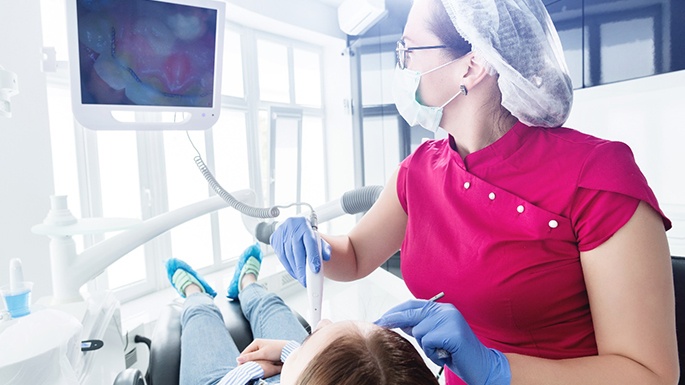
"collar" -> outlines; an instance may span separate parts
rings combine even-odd
[[[456,140],[449,134],[449,145],[448,149],[453,159],[461,168],[468,169],[475,167],[487,166],[489,164],[503,161],[520,149],[530,136],[535,130],[519,121],[501,137],[493,143],[479,150],[468,155],[463,159],[456,150]]]

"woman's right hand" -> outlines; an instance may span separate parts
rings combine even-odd
[[[306,272],[305,268],[307,261],[307,256],[318,256],[319,249],[316,244],[316,237],[309,221],[304,217],[291,217],[283,222],[270,237],[270,243],[279,259],[288,273],[306,287]],[[309,261],[313,271],[318,273],[321,267],[320,264],[321,259],[325,261],[330,260],[330,245],[321,238],[321,246],[322,254],[321,258],[310,258]]]

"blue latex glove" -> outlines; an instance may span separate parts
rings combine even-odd
[[[511,381],[511,373],[508,361],[502,352],[485,347],[477,338],[459,311],[451,304],[440,303],[421,300],[410,300],[391,309],[375,322],[378,325],[390,328],[400,328],[406,333],[414,337],[427,356],[436,364],[441,366],[445,365],[469,385],[509,385]]]
[[[309,220],[303,217],[292,217],[283,222],[270,237],[270,243],[279,259],[288,273],[306,287],[306,273],[305,268],[308,255],[315,257],[308,259],[314,272],[319,272],[321,268],[321,259],[326,261],[330,260],[330,255],[331,249],[328,243],[321,239],[322,258],[316,258],[319,252],[316,242],[315,234],[310,224]]]

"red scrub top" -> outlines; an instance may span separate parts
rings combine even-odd
[[[597,347],[579,255],[602,244],[630,219],[640,201],[645,201],[662,215],[666,230],[671,227],[626,144],[596,138],[571,129],[529,127],[519,122],[495,143],[462,159],[456,150],[453,138],[425,142],[403,161],[398,172],[397,190],[400,203],[409,217],[401,252],[401,271],[406,284],[415,297],[427,299],[440,292],[446,293],[441,301],[455,304],[483,344],[501,351],[554,359],[596,355]],[[447,370],[447,384],[464,384],[457,376]]]

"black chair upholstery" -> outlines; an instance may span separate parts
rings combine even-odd
[[[685,376],[683,373],[685,369],[684,361],[685,363],[685,258],[679,257],[672,257],[672,262],[674,281],[676,316],[676,326],[679,360],[681,371],[681,377],[679,381],[679,385],[685,385]]]
[[[144,377],[141,371],[137,369],[129,368],[119,373],[115,379],[114,385],[146,385]]]
[[[181,330],[180,317],[182,309],[181,305],[173,303],[165,307],[156,323],[151,340],[149,371],[149,385],[179,385],[180,358],[181,354]],[[249,323],[242,313],[239,302],[227,301],[227,307],[219,304],[227,328],[240,352],[252,342],[253,336]],[[307,322],[297,312],[293,312],[309,334],[311,329]]]

